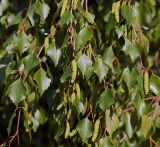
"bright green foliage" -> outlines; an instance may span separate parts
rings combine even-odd
[[[114,98],[111,90],[106,90],[100,95],[99,100],[99,104],[102,110],[104,110],[104,111],[110,107],[114,102]]]
[[[110,114],[110,111],[108,110],[107,109],[105,113],[105,117],[106,121],[105,119],[106,124],[105,122],[106,126],[106,129],[110,136],[112,136],[113,132],[117,129],[118,129],[119,125],[119,120],[117,116],[115,115],[117,114],[112,114],[114,115]]]
[[[34,78],[37,84],[39,93],[40,93],[41,96],[45,90],[48,89],[48,88],[50,85],[51,80],[50,79],[46,77],[46,72],[41,68],[37,71],[36,72],[34,75]]]
[[[18,79],[11,84],[8,89],[7,93],[10,98],[14,104],[18,106],[19,103],[27,97],[27,91],[26,87],[25,87],[23,82],[21,78]]]
[[[76,128],[79,134],[83,141],[85,141],[90,137],[92,136],[93,128],[91,122],[87,119],[89,118],[86,118],[80,121],[79,122]]]
[[[0,107],[0,142],[7,146],[19,146],[17,139],[19,135],[20,146],[73,146],[114,147],[159,146],[160,142],[160,68],[160,55],[159,51],[160,33],[160,4],[159,0],[100,0],[31,0],[27,1],[5,0],[1,0],[0,3]]]

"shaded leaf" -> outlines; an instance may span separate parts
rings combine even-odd
[[[35,133],[38,128],[40,124],[44,124],[47,120],[47,115],[45,111],[45,109],[44,111],[41,107],[41,109],[37,109],[35,113],[33,119],[32,117],[32,121],[33,125],[32,128],[34,131]]]
[[[76,98],[73,103],[73,104],[75,107],[78,113],[79,113],[83,112],[84,108],[84,106],[82,102],[77,98]]]
[[[69,77],[71,73],[71,69],[70,66],[66,66],[60,79],[61,83],[65,83]]]
[[[99,104],[100,108],[104,111],[110,107],[114,102],[114,98],[111,90],[109,89],[106,90],[100,95],[99,100]]]

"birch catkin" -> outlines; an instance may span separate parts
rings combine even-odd
[[[75,60],[76,59],[72,60],[71,65],[71,83],[74,83],[76,79],[77,73],[77,64]]]
[[[70,133],[70,126],[67,120],[66,126],[65,137],[65,138],[69,138],[68,137]]]
[[[100,119],[101,118],[97,119],[94,125],[94,132],[92,138],[92,142],[94,142],[98,136],[99,129],[100,123]]]
[[[145,71],[144,74],[144,89],[145,95],[148,95],[149,91],[149,76],[148,71]]]
[[[116,2],[116,4],[114,10],[115,18],[117,22],[118,24],[120,20],[120,13],[119,15],[120,9],[120,1]]]

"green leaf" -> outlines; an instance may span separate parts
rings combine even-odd
[[[109,47],[105,49],[103,55],[103,61],[108,65],[110,65],[112,62],[115,56],[113,51],[112,48],[113,47]]]
[[[4,64],[0,64],[0,69],[6,67],[6,65]]]
[[[131,92],[132,91],[135,84],[137,80],[138,76],[138,72],[136,68],[135,67],[131,69],[133,70],[130,72],[130,69],[128,67],[124,69],[122,74],[122,78],[123,77],[125,82],[126,82],[129,92]]]
[[[146,105],[144,101],[144,100],[141,99],[140,95],[137,95],[134,100],[134,104],[137,111],[138,116],[141,117],[146,113]]]
[[[26,34],[23,32],[19,34],[18,34],[15,41],[17,46],[20,53],[20,55],[29,49],[29,46],[30,44]]]
[[[160,78],[155,74],[153,72],[150,78],[150,88],[152,92],[158,96],[160,96]]]
[[[108,71],[108,70],[107,66],[103,63],[102,59],[98,58],[98,59],[95,64],[94,67],[94,71],[97,75],[99,77],[99,81],[101,82],[103,78],[104,79],[105,78]]]
[[[52,43],[49,47],[47,51],[47,55],[52,59],[55,65],[56,67],[58,63],[61,55],[61,50],[60,49],[56,49],[55,43]]]
[[[100,138],[98,142],[99,143],[99,147],[113,147],[117,146],[114,141],[113,141],[111,137],[105,136],[107,137]]]
[[[95,15],[92,14],[87,11],[84,11],[84,10],[80,4],[78,5],[78,9],[82,16],[86,19],[87,19],[88,22],[92,24],[94,24]]]
[[[84,108],[84,106],[82,102],[77,98],[76,98],[73,103],[73,105],[74,105],[76,109],[79,114],[82,112],[83,112]]]
[[[50,79],[46,76],[46,72],[41,68],[38,70],[37,71],[34,75],[34,78],[38,86],[38,89],[41,96],[43,94],[45,90],[47,90],[50,85],[51,81],[51,79]]]
[[[30,54],[24,58],[23,61],[24,67],[24,71],[28,74],[30,71],[31,70],[38,65],[39,61],[38,63],[38,59],[35,54]]]
[[[74,17],[70,11],[66,11],[62,16],[59,23],[61,27],[65,24],[67,24],[68,25],[72,17],[72,20],[74,19],[73,16]]]
[[[105,116],[106,122],[106,127],[107,131],[111,137],[113,133],[116,129],[118,129],[119,125],[119,119],[118,118],[114,113],[111,117],[110,110],[106,110]]]
[[[47,115],[45,111],[45,109],[44,111],[41,107],[41,109],[37,109],[35,113],[33,118],[32,119],[33,124],[32,128],[34,131],[35,133],[38,128],[40,124],[44,124],[47,120]]]
[[[10,119],[9,120],[8,128],[7,129],[8,135],[10,135],[12,124],[13,120],[16,116],[16,113],[14,111]]]
[[[135,19],[134,13],[132,5],[126,5],[124,2],[121,6],[121,13],[122,15],[126,20],[129,26],[130,26],[134,23]]]
[[[86,26],[82,29],[81,30],[78,34],[76,38],[76,48],[77,50],[83,47],[84,47],[88,40],[89,41],[91,39],[93,34],[92,35],[92,30],[87,26]]]
[[[87,11],[86,11],[82,14],[84,14],[84,16],[88,21],[89,22],[93,24],[96,22],[94,22],[95,16],[95,15],[91,13],[90,13]]]
[[[33,18],[34,14],[34,9],[35,11],[34,6],[33,4],[28,10],[27,15],[33,27],[35,23],[34,16]]]
[[[112,139],[110,139],[112,138],[107,136],[103,138],[100,138],[99,141],[99,147],[115,147],[116,146]]]
[[[34,8],[37,14],[39,14],[43,22],[45,20],[49,13],[50,9],[48,5],[46,3],[42,2],[42,4],[39,0],[35,2],[37,3],[34,4]]]
[[[2,16],[3,12],[7,9],[9,5],[9,1],[7,0],[1,0],[0,5],[0,16]]]
[[[149,119],[147,115],[143,115],[142,117],[142,121],[141,126],[139,132],[139,133],[145,137],[146,138],[148,133],[152,127],[152,120],[150,118]]]
[[[133,62],[139,57],[141,52],[137,44],[133,41],[132,43],[127,39],[125,39],[125,44],[123,48],[122,49],[126,55],[127,53],[131,58]]]
[[[13,82],[9,87],[7,93],[10,98],[15,105],[18,106],[21,101],[25,99],[27,95],[27,91],[26,88],[23,83],[22,79],[19,78],[19,79]]]
[[[83,120],[79,121],[79,122],[76,128],[78,133],[79,133],[79,134],[83,141],[85,141],[90,137],[92,136],[93,131],[93,127],[91,123],[88,118],[84,118]]]
[[[110,107],[114,102],[114,98],[111,90],[109,89],[106,90],[100,95],[99,100],[99,104],[100,108],[104,111]]]
[[[131,138],[134,132],[133,131],[131,123],[131,115],[130,114],[125,112],[123,115],[123,121],[125,125],[125,129],[127,134],[129,137],[130,138]]]
[[[66,66],[60,79],[61,83],[65,83],[69,77],[71,73],[71,71],[70,66]]]
[[[144,97],[144,85],[143,87],[144,82],[143,75],[140,74],[138,78],[138,89],[141,95],[141,97]]]
[[[89,79],[93,72],[92,63],[92,61],[87,55],[83,54],[79,59],[77,63],[78,63],[78,66],[84,77],[84,74],[88,80]]]
[[[24,120],[23,121],[25,122],[23,122],[25,129],[25,130],[28,134],[31,141],[31,139],[32,135],[31,137],[32,126],[31,128],[32,124],[32,114],[26,111],[24,111],[23,116]]]
[[[115,28],[117,29],[115,30],[118,36],[118,39],[122,36],[125,30],[125,25],[123,25]]]
[[[59,137],[63,134],[65,129],[64,125],[60,125],[62,126],[58,127],[54,137],[55,140],[58,141]]]
[[[8,17],[8,22],[9,26],[18,24],[22,22],[22,12],[19,13],[15,16],[16,15],[12,14]]]

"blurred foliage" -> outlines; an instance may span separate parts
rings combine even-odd
[[[154,146],[158,147],[160,144],[160,71],[159,45],[160,39],[160,0],[120,0],[116,1],[98,0],[27,0],[23,1],[19,0],[0,0],[0,7],[0,98],[0,142],[1,146],[36,146],[40,147],[63,146],[78,146],[113,147],[120,146],[124,147],[147,146]]]

